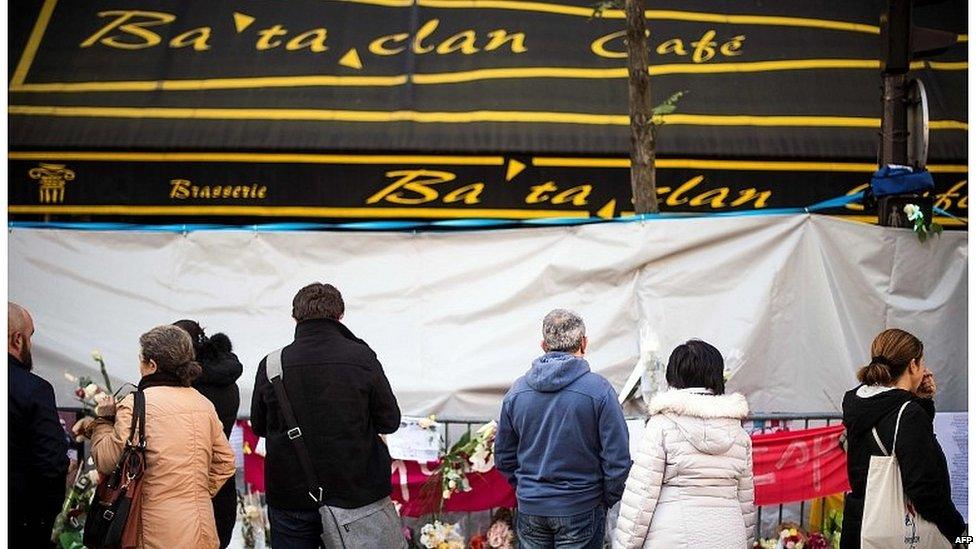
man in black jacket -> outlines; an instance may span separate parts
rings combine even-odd
[[[344,303],[338,290],[331,285],[314,283],[299,291],[293,301],[293,317],[297,323],[294,342],[282,349],[281,359],[284,387],[323,490],[325,505],[347,509],[362,507],[391,496],[391,459],[380,434],[389,434],[399,429],[400,413],[396,399],[375,353],[340,322],[344,312]],[[317,504],[309,494],[309,486],[287,430],[275,391],[266,375],[266,360],[262,360],[257,371],[251,407],[252,431],[267,439],[265,477],[273,546],[297,549],[314,549],[321,546],[322,526]]]
[[[68,464],[68,440],[57,413],[54,391],[50,383],[32,373],[31,338],[34,332],[33,320],[27,311],[18,305],[8,302],[8,327],[9,437],[8,441],[10,490],[9,495],[10,547],[38,548],[49,547],[54,520],[64,500]]]

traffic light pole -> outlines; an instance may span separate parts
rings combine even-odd
[[[889,164],[908,165],[908,132],[907,121],[908,117],[907,100],[907,74],[883,74],[883,109],[881,123],[881,146],[879,164],[883,166]]]
[[[880,21],[882,53],[881,57],[882,89],[881,146],[878,162],[880,166],[891,164],[907,165],[908,161],[907,92],[907,74],[910,67],[911,49],[911,0],[888,0],[888,6]]]

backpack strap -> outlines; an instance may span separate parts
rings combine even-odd
[[[283,372],[281,359],[282,349],[278,349],[266,357],[266,373],[275,391],[285,422],[286,434],[291,441],[304,473],[309,487],[308,494],[316,504],[321,506],[323,499],[323,488],[318,479],[305,442],[302,430],[298,424],[283,383]]]
[[[894,456],[898,432],[899,430],[901,417],[904,411],[911,401],[906,401],[900,408],[896,419],[895,430],[893,436],[892,448],[890,455]],[[873,436],[878,446],[885,456],[889,456],[889,453],[887,449],[883,444],[877,431],[876,426],[872,431]]]

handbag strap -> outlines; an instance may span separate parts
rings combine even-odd
[[[906,401],[900,408],[896,419],[895,430],[893,435],[893,439],[891,451],[891,456],[894,457],[898,432],[902,415],[905,409],[911,401]],[[877,431],[876,427],[871,430],[877,444],[885,456],[889,456],[889,453],[887,449],[883,444]]]
[[[133,409],[133,415],[128,443],[134,446],[137,445],[144,448],[146,444],[145,430],[146,414],[145,394],[142,390],[138,390],[133,393],[134,400]],[[138,433],[138,443],[136,438]]]
[[[308,494],[316,504],[321,505],[323,500],[323,489],[321,483],[319,482],[306,445],[303,432],[298,424],[283,383],[283,372],[281,359],[282,349],[278,349],[266,357],[266,374],[274,389],[278,399],[287,429],[286,434],[291,441],[307,480],[309,488]]]

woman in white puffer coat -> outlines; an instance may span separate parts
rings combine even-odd
[[[671,389],[654,397],[648,405],[649,418],[627,482],[613,539],[613,549],[688,549],[702,547],[720,547],[732,549],[752,548],[755,534],[755,517],[751,439],[740,424],[748,413],[748,401],[740,394],[724,395],[723,360],[718,350],[703,341],[692,340],[674,349],[665,374]]]

